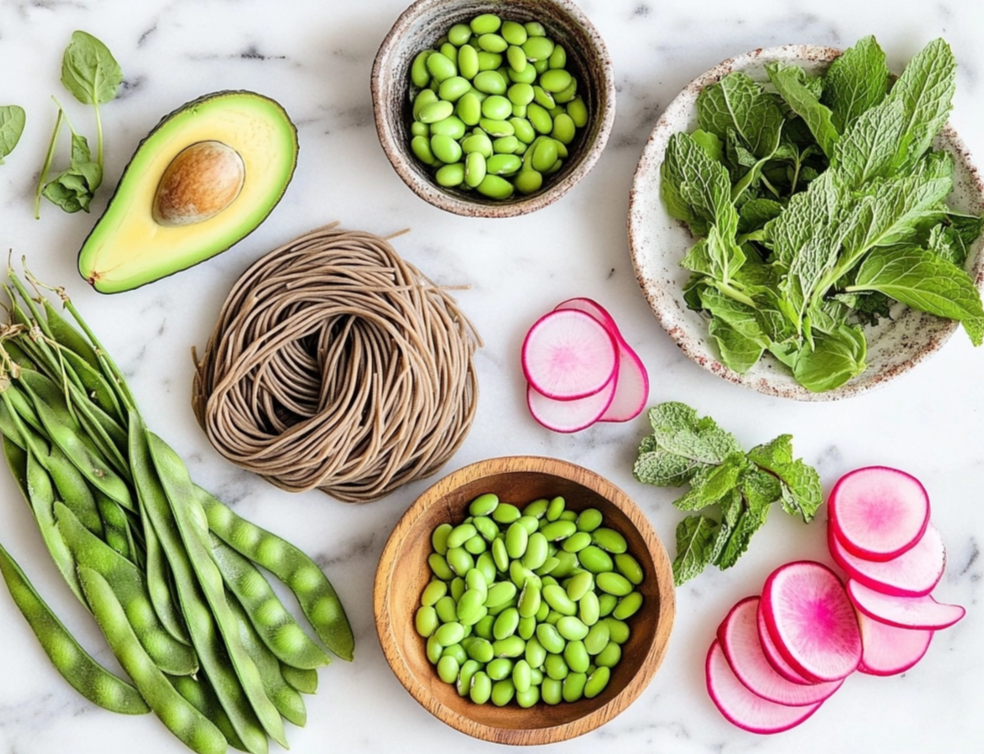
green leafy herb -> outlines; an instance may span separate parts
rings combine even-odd
[[[677,553],[673,566],[675,583],[679,585],[699,574],[708,564],[729,569],[747,549],[752,535],[764,525],[772,505],[778,502],[786,512],[810,523],[822,501],[822,490],[817,472],[801,460],[794,459],[790,435],[783,435],[744,454],[734,436],[723,430],[709,417],[700,418],[694,409],[681,403],[667,402],[650,409],[649,418],[654,432],[642,440],[633,471],[638,481],[659,486],[690,485],[690,489],[673,504],[681,510],[694,512],[716,507],[717,513],[700,513],[683,518],[676,531]]]
[[[9,155],[17,145],[22,134],[25,124],[25,111],[17,105],[5,105],[0,107],[0,164],[3,164],[3,158]]]
[[[917,54],[893,86],[882,49],[868,36],[835,60],[824,75],[811,75],[798,66],[776,63],[766,65],[769,83],[759,83],[738,71],[703,89],[697,100],[699,131],[670,138],[662,168],[662,197],[670,215],[687,223],[697,239],[680,264],[693,273],[683,292],[687,305],[710,314],[709,335],[725,365],[740,373],[750,370],[766,352],[786,366],[803,386],[815,392],[835,389],[864,371],[867,347],[862,327],[888,317],[892,300],[962,323],[976,345],[984,329],[978,290],[963,268],[984,227],[984,218],[952,211],[945,202],[953,187],[955,169],[952,154],[931,147],[950,111],[955,84],[955,61],[947,43],[937,39]]]
[[[103,132],[99,106],[115,98],[123,78],[120,66],[105,45],[93,36],[81,31],[75,31],[63,56],[61,80],[66,89],[79,101],[93,106],[95,117],[97,136],[96,156],[93,160],[87,139],[75,131],[62,106],[56,99],[58,113],[50,144],[36,190],[35,216],[39,217],[41,196],[45,197],[67,212],[87,211],[97,189],[102,182],[104,159]],[[67,122],[71,133],[71,159],[69,167],[49,180],[49,175],[56,151],[59,132],[63,121]]]

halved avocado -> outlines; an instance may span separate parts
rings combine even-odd
[[[258,227],[278,203],[294,173],[298,149],[296,128],[278,102],[248,91],[225,91],[204,96],[167,115],[140,144],[129,163],[108,206],[81,248],[78,261],[80,274],[101,293],[113,293],[129,290],[193,266],[231,247]]]

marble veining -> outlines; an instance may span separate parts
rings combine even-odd
[[[379,147],[371,117],[369,74],[375,50],[408,0],[209,0],[3,0],[0,4],[0,102],[25,106],[28,122],[23,141],[0,169],[0,247],[26,257],[42,280],[63,283],[128,376],[149,424],[184,455],[195,478],[250,518],[298,543],[325,567],[347,606],[357,637],[356,662],[325,669],[317,696],[308,698],[309,726],[287,732],[294,752],[502,751],[448,729],[415,703],[387,668],[374,633],[371,594],[376,559],[401,513],[430,482],[413,483],[372,506],[345,506],[317,492],[291,496],[228,464],[212,450],[189,410],[193,345],[203,347],[228,289],[246,266],[270,249],[313,227],[333,221],[384,235],[411,228],[394,242],[401,254],[455,294],[486,342],[476,358],[481,394],[474,430],[445,471],[494,455],[533,453],[567,458],[604,474],[635,498],[669,546],[680,514],[670,505],[676,491],[643,487],[631,478],[632,460],[647,423],[599,426],[573,437],[548,433],[527,416],[517,355],[526,328],[541,314],[569,296],[590,295],[608,307],[654,377],[651,401],[682,400],[713,416],[747,447],[792,432],[797,452],[819,469],[826,488],[850,468],[878,462],[910,469],[927,485],[949,553],[949,567],[937,596],[968,606],[966,620],[936,637],[924,661],[898,678],[855,676],[802,728],[769,739],[742,733],[722,719],[706,697],[701,667],[716,626],[736,598],[759,590],[767,573],[787,559],[826,557],[823,524],[807,527],[777,512],[736,569],[708,572],[679,590],[677,622],[664,666],[637,702],[608,726],[548,750],[565,754],[658,752],[662,754],[884,752],[896,754],[977,754],[984,751],[982,569],[984,453],[984,356],[960,332],[934,357],[881,390],[833,404],[807,405],[756,394],[727,384],[688,361],[658,326],[636,284],[626,248],[628,188],[643,145],[663,108],[688,82],[723,59],[757,47],[794,43],[842,46],[875,32],[896,69],[933,37],[944,34],[960,61],[953,123],[973,153],[984,156],[984,108],[980,105],[984,3],[820,0],[661,3],[654,0],[583,0],[579,3],[606,40],[614,61],[618,113],[607,151],[589,176],[561,201],[531,216],[493,222],[455,217],[421,202],[396,176]],[[293,185],[268,221],[233,250],[199,267],[133,292],[109,297],[93,293],[75,273],[75,255],[139,141],[165,113],[209,91],[253,88],[280,101],[299,127],[300,157]],[[0,589],[0,754],[88,754],[139,749],[142,754],[178,753],[182,747],[153,719],[115,716],[87,704],[56,674],[4,590]],[[68,216],[45,204],[40,222],[32,218],[33,190],[56,113],[49,95],[58,95],[81,132],[93,133],[92,114],[61,89],[60,54],[77,27],[103,38],[120,60],[126,79],[119,98],[102,109],[106,141],[106,184],[89,215]],[[7,472],[0,473],[0,537],[87,648],[114,667],[98,631],[65,589]]]

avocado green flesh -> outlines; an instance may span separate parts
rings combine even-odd
[[[251,92],[218,92],[190,103],[164,118],[137,148],[106,210],[83,245],[78,260],[80,274],[102,293],[127,291],[195,265],[231,247],[254,230],[276,206],[290,181],[296,164],[297,146],[296,129],[281,106],[272,100]],[[153,204],[161,177],[176,155],[195,142],[220,141],[235,150],[245,163],[245,180],[241,191],[228,207],[212,217],[196,224],[166,227],[153,221]]]

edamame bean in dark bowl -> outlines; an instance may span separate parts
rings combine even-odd
[[[372,72],[372,86],[375,120],[381,144],[399,176],[421,198],[447,211],[466,216],[507,217],[533,212],[559,199],[591,169],[604,148],[614,120],[615,93],[611,63],[605,45],[587,17],[569,0],[419,0],[402,14],[379,49]]]
[[[438,482],[414,503],[397,526],[385,548],[377,572],[374,598],[377,628],[387,661],[413,697],[439,719],[463,732],[482,739],[511,744],[542,744],[573,738],[606,723],[635,700],[651,680],[665,652],[674,611],[672,579],[665,551],[642,512],[623,492],[599,475],[565,461],[534,457],[506,457],[472,464]],[[537,591],[525,569],[551,557],[569,559],[569,574],[555,580],[545,575]],[[481,585],[481,567],[497,575]],[[550,609],[533,611],[537,598]]]

